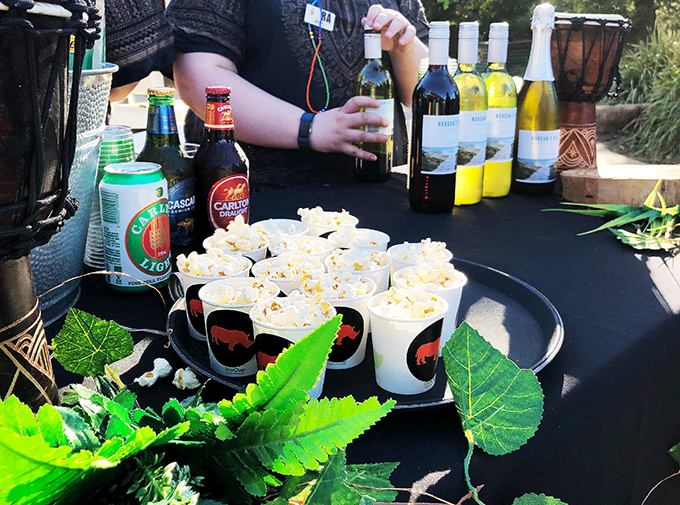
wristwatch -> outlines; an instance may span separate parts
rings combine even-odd
[[[309,138],[311,133],[312,128],[312,124],[315,114],[309,112],[305,112],[301,116],[297,141],[298,145],[301,150],[311,150],[311,146]]]

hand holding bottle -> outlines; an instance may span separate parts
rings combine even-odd
[[[416,29],[402,13],[392,9],[386,9],[380,5],[371,5],[366,16],[362,21],[365,27],[367,25],[382,33],[382,50],[395,53],[409,53],[415,47],[416,33]]]
[[[357,142],[378,143],[384,143],[388,141],[388,135],[373,133],[358,129],[359,127],[369,125],[387,127],[387,120],[376,114],[369,112],[361,112],[362,108],[379,108],[380,102],[372,98],[355,96],[346,102],[344,106],[319,113],[314,119],[310,136],[310,142],[313,150],[323,152],[340,152],[366,160],[374,161],[376,156],[359,148],[352,144]]]

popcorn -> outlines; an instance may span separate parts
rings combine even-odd
[[[319,325],[334,316],[334,310],[329,302],[305,295],[294,289],[287,298],[277,298],[255,305],[251,312],[252,317],[257,321],[279,327],[303,327]]]
[[[250,305],[276,296],[278,292],[277,286],[273,283],[265,279],[251,278],[249,282],[236,287],[229,285],[219,285],[202,295],[208,301],[224,305]]]
[[[300,289],[306,293],[324,299],[350,299],[359,298],[370,293],[373,285],[352,272],[344,271],[342,272],[329,273],[318,276],[307,277],[302,282]]]
[[[287,280],[300,281],[306,276],[317,274],[322,274],[325,270],[323,265],[318,258],[303,254],[285,252],[276,257],[261,261],[255,264],[253,272],[256,276],[269,278],[275,280]]]
[[[381,295],[378,303],[371,308],[374,312],[384,317],[398,319],[417,319],[430,317],[444,312],[445,306],[438,297],[432,296],[425,302],[418,301],[413,293],[406,290],[402,290],[392,287]]]
[[[156,358],[154,361],[154,368],[152,371],[144,373],[143,375],[135,379],[134,382],[136,382],[143,387],[150,387],[154,385],[158,378],[163,378],[168,376],[172,372],[172,368],[167,360],[163,358]]]
[[[357,229],[354,225],[348,224],[344,224],[335,232],[329,236],[329,240],[337,247],[353,248],[357,247],[364,248],[379,245],[377,244],[386,242],[385,237],[382,233],[375,230],[365,229]]]
[[[329,211],[325,211],[319,206],[311,209],[307,208],[299,208],[297,212],[302,221],[323,226],[339,226],[346,223],[353,224],[357,223],[358,219],[351,215],[344,208],[341,212]]]
[[[216,229],[213,235],[205,240],[203,244],[206,249],[217,248],[226,252],[248,252],[265,247],[268,243],[266,238],[252,229],[249,225],[245,223],[243,218],[240,214],[232,221],[228,225],[226,230],[220,228]]]
[[[277,235],[271,238],[270,249],[273,255],[279,255],[284,252],[291,253],[315,255],[330,251],[332,244],[326,239],[315,237],[288,237],[281,235]]]
[[[450,252],[446,248],[446,243],[442,242],[433,241],[429,238],[420,241],[420,243],[411,243],[405,242],[402,244],[390,248],[390,255],[394,258],[408,263],[421,264],[432,263],[449,260],[452,256]]]
[[[327,259],[329,266],[338,270],[361,271],[368,271],[377,270],[386,266],[391,262],[390,257],[386,252],[356,249],[350,249],[348,250],[335,250]]]
[[[399,271],[395,276],[403,281],[404,284],[410,288],[429,290],[438,290],[450,288],[463,284],[466,280],[466,276],[461,272],[456,270],[452,263],[438,263],[433,265],[413,267],[407,267]]]
[[[175,373],[174,378],[172,383],[180,390],[189,389],[195,389],[200,386],[200,382],[193,371],[189,368],[183,369],[179,368]]]
[[[225,277],[229,277],[249,269],[250,261],[239,254],[224,254],[221,249],[213,248],[209,248],[207,253],[201,254],[195,251],[191,252],[188,256],[181,254],[177,256],[177,266],[180,272],[193,275],[211,277],[221,276]]]
[[[270,219],[263,221],[252,224],[251,229],[257,233],[267,238],[271,238],[272,236],[291,235],[297,235],[302,233],[308,226],[297,221],[286,219]]]

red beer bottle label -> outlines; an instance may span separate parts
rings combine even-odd
[[[221,228],[226,229],[228,224],[238,215],[242,215],[245,223],[249,223],[249,188],[248,177],[241,175],[233,175],[222,179],[213,185],[209,193],[208,200],[208,215],[213,228]]]
[[[209,129],[220,129],[218,130],[234,129],[234,125],[230,103],[217,103],[209,101],[206,104],[206,116],[204,126]]]

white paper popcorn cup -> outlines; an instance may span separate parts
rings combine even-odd
[[[379,251],[386,251],[390,239],[389,235],[381,231],[364,228],[353,228],[357,233],[357,237],[348,231],[343,234],[342,228],[328,235],[328,239],[332,242],[335,247],[339,248],[372,250]]]
[[[332,256],[337,252],[342,250],[336,250],[324,260],[328,272],[336,272],[349,271],[368,278],[375,282],[376,286],[376,294],[385,291],[389,286],[389,279],[392,262],[391,257],[385,265],[373,270],[354,270],[350,268],[337,268],[333,266]]]
[[[264,246],[248,251],[236,251],[220,249],[223,254],[240,254],[251,259],[255,262],[257,262],[265,258],[268,249],[269,243],[265,238],[266,242]],[[203,241],[203,246],[206,251],[211,245],[210,241],[210,236]]]
[[[440,286],[436,287],[419,287],[415,288],[437,295],[444,299],[448,303],[448,308],[444,316],[440,346],[439,355],[441,355],[441,350],[454,332],[457,326],[457,318],[461,300],[463,289],[467,282],[467,277],[461,272],[457,271],[456,282],[453,286],[449,287]],[[392,279],[395,286],[404,289],[414,289],[403,276],[404,273],[413,270],[418,267],[407,267],[396,271]]]
[[[345,211],[344,212],[330,211],[325,211],[319,207],[311,209],[298,209],[298,213],[301,217],[301,221],[305,223],[309,226],[309,230],[308,235],[313,236],[321,236],[326,238],[328,234],[339,229],[341,225],[349,224],[355,226],[358,224],[359,220]]]
[[[269,249],[272,256],[277,256],[284,252],[291,252],[305,254],[319,259],[322,263],[335,247],[327,238],[307,236],[300,236],[298,237],[284,237],[279,240],[275,237],[270,243]]]
[[[277,231],[286,236],[304,236],[308,235],[309,229],[309,225],[306,223],[299,220],[280,218],[273,218],[257,222],[251,225],[251,229],[269,238],[273,235],[277,235]]]
[[[299,288],[303,274],[296,273],[293,278],[286,278],[270,275],[270,269],[275,260],[281,256],[262,260],[254,264],[252,270],[253,275],[256,277],[266,278],[278,285],[282,292],[286,295]],[[325,268],[322,262],[315,258],[307,256],[307,259],[311,260],[317,267],[318,273],[325,273]]]
[[[388,293],[379,293],[368,300],[368,309],[371,318],[373,347],[376,381],[382,389],[395,394],[413,395],[425,392],[432,388],[435,382],[439,348],[444,312],[429,317],[413,319],[399,319],[386,316],[376,312],[376,308]],[[434,295],[418,290],[409,290],[418,301],[429,300]],[[444,305],[444,309],[448,308],[445,301],[439,297],[435,297],[439,303]]]
[[[199,297],[203,304],[204,316],[209,356],[212,369],[219,374],[228,377],[239,377],[255,374],[257,370],[257,349],[255,335],[252,322],[249,316],[250,309],[258,302],[267,300],[278,296],[280,289],[271,281],[246,277],[218,280],[205,285],[198,292]],[[229,286],[237,290],[260,283],[264,286],[260,291],[260,298],[251,303],[220,303],[215,300],[215,295],[223,286]]]
[[[243,257],[250,265],[244,270],[229,277],[221,276],[200,276],[180,271],[184,293],[186,314],[187,315],[189,334],[194,338],[202,341],[206,339],[204,314],[203,304],[198,295],[199,290],[206,284],[219,280],[236,277],[248,277],[252,263],[250,259]]]
[[[365,357],[367,340],[370,329],[370,317],[367,307],[367,303],[376,290],[375,282],[368,277],[352,274],[352,276],[371,286],[366,294],[355,297],[336,298],[321,292],[322,298],[330,303],[342,317],[340,328],[334,345],[331,351],[327,365],[327,369],[346,369],[354,367],[362,363]],[[305,291],[305,281],[301,287],[302,292],[314,296],[315,292]],[[333,277],[335,273],[328,273],[323,276]]]
[[[427,261],[425,260],[416,262],[406,261],[398,257],[398,253],[409,246],[417,245],[413,243],[403,243],[394,245],[388,248],[387,252],[392,259],[392,264],[390,274],[390,276],[393,276],[395,272],[405,267],[412,267],[439,262],[450,262],[453,257],[451,250],[446,249],[444,254],[441,259],[437,259],[436,261]]]
[[[323,324],[323,322],[313,325],[302,327],[282,327],[259,321],[254,315],[259,304],[257,304],[250,310],[250,318],[252,322],[256,339],[258,369],[265,369],[268,364],[273,363],[281,352],[306,336]],[[326,366],[325,364],[314,387],[308,391],[309,396],[313,398],[317,398],[321,395],[326,371]],[[337,313],[333,307],[331,307],[331,315],[329,319],[335,316]]]

